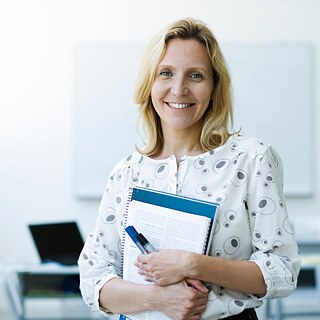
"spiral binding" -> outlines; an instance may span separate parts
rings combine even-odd
[[[130,188],[128,192],[128,196],[126,205],[125,210],[123,223],[122,228],[121,247],[121,276],[123,276],[123,272],[124,256],[125,238],[125,229],[127,225],[127,224],[129,205],[132,200],[132,198],[133,188]]]
[[[206,234],[204,234],[203,243],[202,254],[206,254],[206,253],[208,249],[208,244],[209,244],[211,228],[213,227],[213,220],[211,219],[210,218],[207,222],[206,226],[207,230],[206,229]]]

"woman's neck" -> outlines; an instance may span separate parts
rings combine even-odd
[[[176,157],[178,164],[184,155],[198,155],[204,152],[201,147],[200,142],[200,131],[194,132],[194,130],[176,130],[172,132],[165,131],[163,134],[164,142],[163,147],[160,153],[153,158],[158,159],[163,159],[167,158],[172,155]]]

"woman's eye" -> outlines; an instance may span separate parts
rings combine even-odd
[[[190,78],[198,80],[199,78],[199,80],[203,78],[203,76],[199,73],[192,73],[190,76]]]
[[[172,76],[172,72],[168,71],[162,71],[161,73],[160,71],[160,76],[167,77],[168,77]]]

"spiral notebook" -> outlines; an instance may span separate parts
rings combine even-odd
[[[219,205],[219,204],[164,192],[139,187],[135,187],[130,190],[125,214],[124,227],[132,225],[149,240],[156,249],[178,249],[203,254],[208,254],[212,240],[214,221]],[[137,255],[141,253],[125,231],[122,240],[122,269],[123,279],[144,284],[151,284],[144,281],[143,276],[137,275],[137,269],[134,265]],[[150,320],[169,319],[160,312],[152,311],[139,313],[122,315],[121,319],[128,318],[132,320]]]

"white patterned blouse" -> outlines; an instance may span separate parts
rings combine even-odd
[[[123,220],[129,189],[134,186],[140,186],[219,203],[220,207],[216,221],[210,255],[227,259],[248,260],[254,261],[260,268],[267,286],[267,294],[263,297],[257,297],[212,285],[207,308],[202,318],[209,319],[216,319],[240,313],[244,308],[259,307],[264,299],[287,296],[295,289],[300,268],[300,259],[294,233],[288,217],[283,191],[283,175],[281,159],[274,149],[257,138],[239,135],[234,135],[229,138],[224,145],[213,150],[197,156],[183,156],[178,168],[174,156],[160,160],[155,160],[135,152],[119,162],[112,171],[100,204],[99,213],[95,228],[89,235],[79,259],[81,293],[85,301],[93,311],[102,311],[98,305],[99,291],[108,280],[121,276],[121,241],[123,230]]]

